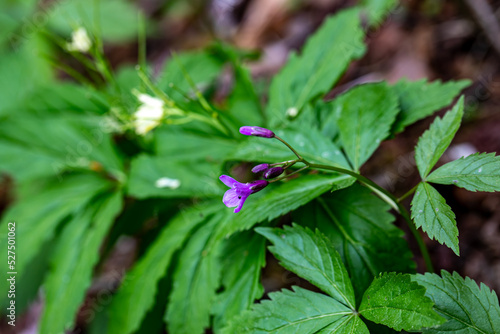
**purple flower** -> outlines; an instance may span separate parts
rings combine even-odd
[[[251,171],[254,173],[257,173],[268,170],[270,166],[268,165],[270,164],[260,164],[253,167]]]
[[[273,167],[266,170],[266,172],[264,174],[264,178],[267,179],[273,178],[278,176],[282,174],[284,171],[285,170],[281,167]]]
[[[262,180],[255,181],[248,183],[241,183],[226,175],[222,175],[219,179],[227,186],[231,188],[226,191],[223,197],[223,203],[228,207],[237,207],[234,211],[236,213],[240,211],[244,203],[248,196],[261,190],[268,185],[268,181]]]
[[[255,126],[244,126],[239,129],[241,134],[251,136],[256,136],[268,138],[272,138],[276,135],[270,130],[261,127]]]

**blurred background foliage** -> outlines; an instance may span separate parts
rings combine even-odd
[[[0,0],[0,211],[10,210],[4,218],[33,223],[17,226],[21,235],[28,228],[33,238],[17,241],[30,246],[19,252],[17,266],[30,274],[19,277],[17,298],[20,329],[33,334],[42,314],[43,300],[37,289],[45,278],[46,294],[56,298],[82,298],[85,302],[77,309],[68,309],[69,314],[78,313],[75,332],[101,333],[111,298],[126,271],[144,254],[168,219],[200,198],[219,198],[224,190],[217,179],[227,152],[233,151],[237,144],[232,135],[208,123],[192,122],[186,127],[164,124],[148,135],[139,138],[132,130],[131,115],[139,106],[135,92],[146,92],[145,82],[137,76],[136,63],[149,70],[158,86],[181,108],[202,114],[208,111],[201,101],[206,98],[213,106],[211,112],[230,111],[227,121],[234,129],[243,124],[259,125],[263,124],[262,96],[292,50],[298,50],[328,15],[360,3],[352,0],[177,0],[169,1],[147,0]],[[403,1],[393,10],[395,1],[360,1],[366,7],[366,54],[349,66],[327,99],[333,98],[356,84],[385,79],[392,84],[402,78],[435,80],[470,79],[473,83],[466,91],[466,120],[449,153],[449,160],[475,152],[500,152],[500,69],[498,39],[499,1]],[[500,198],[498,194],[471,193],[458,188],[439,186],[440,191],[457,213],[462,257],[457,257],[446,247],[429,241],[436,267],[459,272],[500,291]],[[384,143],[378,153],[363,167],[362,172],[397,195],[417,184],[418,176],[412,154],[416,138],[430,124],[430,120],[423,120],[410,127],[406,133]],[[263,281],[266,292],[295,284],[306,284],[268,259]],[[97,53],[90,56],[66,51],[72,32],[79,27],[85,27],[96,45]],[[85,296],[58,296],[60,278],[73,271],[89,280],[67,277],[68,284],[89,285]],[[161,320],[166,299],[150,310],[140,329],[144,333],[162,332]],[[179,191],[155,186],[154,182],[166,174],[184,183]],[[89,257],[86,261],[97,265],[96,269],[71,267],[81,255]],[[65,254],[64,259],[47,256],[74,245],[72,254]],[[161,281],[157,298],[165,298],[169,282]],[[248,176],[248,166],[238,164],[234,170],[243,178]],[[140,51],[140,34],[144,36],[147,61]],[[187,78],[191,78],[203,95],[200,99]],[[2,333],[12,332],[3,319],[0,328]],[[46,317],[44,327],[61,320]],[[91,57],[95,60],[94,66],[86,66]]]

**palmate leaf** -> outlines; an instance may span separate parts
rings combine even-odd
[[[413,81],[401,80],[391,87],[398,97],[400,109],[400,112],[392,128],[392,133],[398,133],[404,130],[405,127],[413,123],[430,115],[436,111],[449,105],[462,89],[470,85],[470,80],[450,81],[442,84],[439,80],[429,83],[425,80]]]
[[[437,312],[444,317],[447,321],[439,327],[426,329],[422,332],[439,334],[452,333],[461,334],[484,333],[496,333],[500,332],[500,307],[496,293],[485,285],[481,283],[480,287],[471,279],[467,277],[465,279],[455,272],[451,274],[443,270],[440,277],[436,274],[427,273],[424,275],[416,275],[414,280],[426,288],[426,295],[434,301]]]
[[[0,246],[7,250],[7,225],[9,221],[16,221],[16,238],[24,242],[16,244],[16,269],[20,276],[29,275],[28,265],[43,245],[54,236],[56,229],[63,219],[79,211],[95,196],[110,189],[113,185],[108,181],[93,174],[81,174],[83,175],[65,176],[62,182],[56,182],[46,186],[35,194],[31,194],[25,198],[21,198],[11,207],[6,211],[0,224],[1,231],[0,236]],[[7,262],[2,263],[2,271],[7,272],[6,268]],[[0,281],[0,287],[4,288],[6,281]],[[2,303],[6,301],[2,298]]]
[[[329,325],[321,330],[316,333],[318,334],[366,334],[370,333],[365,323],[360,319],[359,315],[352,314],[351,316],[345,317],[338,321]]]
[[[433,122],[428,130],[421,136],[415,149],[415,159],[421,178],[425,180],[426,177],[450,144],[460,125],[463,114],[464,103],[464,99],[462,96],[451,111],[447,112],[445,116],[442,119],[438,117]]]
[[[111,303],[109,311],[110,315],[108,330],[108,334],[128,334],[137,330],[147,312],[153,305],[157,289],[158,282],[166,272],[174,254],[185,242],[195,228],[200,224],[207,221],[219,207],[219,203],[210,203],[193,207],[182,211],[171,220],[145,254],[125,277],[119,290]]]
[[[487,191],[489,192],[500,191],[500,156],[495,156],[495,153],[477,153],[448,163],[440,167],[430,174],[427,178],[429,182],[441,184],[452,184],[466,189],[470,191]]]
[[[250,196],[247,200],[241,212],[233,215],[231,207],[227,209],[228,214],[226,219],[220,223],[217,229],[217,238],[224,238],[236,232],[248,229],[260,222],[269,221],[293,210],[305,204],[336,186],[346,186],[346,180],[351,178],[343,175],[332,175],[304,175],[299,178],[288,181],[278,185],[272,183],[260,192]]]
[[[336,83],[351,61],[361,57],[365,51],[363,40],[364,34],[360,26],[359,9],[355,8],[342,11],[325,21],[318,31],[309,39],[299,56],[292,54],[286,65],[273,80],[270,89],[269,102],[266,110],[270,123],[273,127],[285,121],[286,110],[296,110],[298,114],[309,101],[325,93]]]
[[[333,143],[316,129],[302,124],[300,127],[296,126],[292,126],[274,131],[276,135],[284,139],[302,155],[307,160],[312,163],[334,165],[345,168],[350,169],[350,166],[339,147]],[[226,158],[229,159],[271,163],[290,160],[296,158],[294,154],[282,143],[277,140],[272,140],[265,138],[249,138],[236,147],[235,151]]]
[[[59,110],[46,109],[35,112],[23,110],[0,122],[0,170],[6,171],[21,181],[26,181],[49,176],[60,176],[65,170],[91,170],[92,168],[103,169],[114,175],[121,175],[123,164],[112,142],[111,136],[103,126],[102,119],[93,115],[85,114],[86,110],[78,109],[72,109],[71,105],[66,105],[67,109]],[[37,168],[26,168],[25,162],[28,157]],[[52,131],[39,131],[43,128],[50,128]],[[61,102],[57,108],[63,107]]]
[[[210,314],[216,295],[216,290],[219,286],[219,281],[221,270],[220,257],[221,242],[213,237],[215,227],[221,220],[226,212],[218,212],[192,235],[183,250],[174,274],[172,292],[169,297],[165,319],[169,334],[196,334],[203,333],[205,328],[209,326]]]
[[[422,182],[418,186],[414,197],[411,204],[411,215],[417,227],[421,227],[431,239],[434,239],[441,243],[446,245],[459,255],[458,234],[458,229],[456,225],[455,216],[450,207],[446,204],[445,200],[436,189],[426,182]]]
[[[45,298],[45,304],[40,323],[40,333],[61,333],[72,328],[77,310],[84,298],[86,290],[90,285],[94,266],[99,259],[99,249],[116,216],[121,209],[121,193],[116,193],[91,204],[80,214],[70,221],[61,234],[52,261],[52,268],[44,284]]]
[[[343,323],[354,316],[353,311],[338,301],[328,296],[303,289],[299,287],[293,287],[293,291],[285,290],[268,294],[271,300],[264,300],[259,304],[255,305],[251,311],[245,311],[242,315],[235,318],[220,334],[268,333],[279,334],[301,334],[316,333],[323,328],[332,324]]]
[[[397,100],[395,95],[385,82],[360,85],[339,96],[333,103],[338,110],[338,124],[340,132],[340,138],[344,149],[351,162],[353,169],[357,171],[363,163],[367,161],[383,140],[388,136],[391,126],[395,119],[398,112],[398,107]]]
[[[222,250],[222,267],[224,268],[222,282],[224,288],[223,292],[218,295],[213,309],[214,319],[214,330],[217,332],[233,317],[245,310],[249,309],[255,300],[261,297],[264,291],[260,278],[262,268],[265,264],[266,246],[265,248],[266,239],[260,235],[251,231],[246,231],[232,236]]]
[[[274,244],[268,248],[280,262],[283,267],[291,271],[304,278],[350,309],[355,311],[355,297],[353,288],[346,269],[345,268],[340,256],[333,246],[330,240],[317,229],[315,233],[307,228],[303,228],[298,225],[294,224],[293,227],[285,226],[284,229],[274,228],[257,228],[256,231],[264,236]]]
[[[431,299],[425,296],[426,289],[410,279],[412,275],[406,274],[387,273],[375,278],[371,285],[366,291],[363,297],[359,311],[362,316],[376,323],[383,324],[399,331],[404,330],[413,331],[418,330],[424,327],[429,327],[441,324],[446,321],[433,310],[433,303]]]
[[[413,273],[415,269],[415,263],[411,260],[412,256],[407,243],[403,238],[404,232],[393,225],[394,217],[388,212],[390,208],[387,204],[375,196],[367,189],[359,185],[355,185],[348,188],[323,196],[292,214],[293,220],[298,223],[313,228],[317,228],[329,238],[341,256],[351,278],[358,301],[373,280],[380,272],[393,271]]]

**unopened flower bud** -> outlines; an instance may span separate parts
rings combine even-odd
[[[255,126],[244,126],[239,129],[241,134],[251,136],[256,136],[260,137],[271,138],[275,137],[275,134],[270,130],[261,127]]]
[[[275,178],[276,177],[280,175],[284,172],[284,169],[281,167],[273,167],[269,169],[264,173],[264,178],[267,179]]]
[[[269,164],[260,164],[253,167],[251,171],[254,173],[258,173],[263,171],[267,171],[265,170],[269,169]]]

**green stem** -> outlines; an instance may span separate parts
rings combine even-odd
[[[401,202],[406,198],[415,192],[419,184],[418,184],[415,186],[402,196],[396,201]]]
[[[157,96],[164,101],[167,106],[172,108],[176,108],[176,106],[174,102],[161,90],[156,87],[146,73],[144,68],[139,66],[137,73],[139,77],[146,86]]]
[[[146,68],[146,27],[144,15],[139,10],[138,15],[138,63],[141,68]]]
[[[181,70],[185,79],[193,90],[199,102],[203,109],[212,115],[216,115],[219,113],[215,110],[214,110],[205,98],[198,88],[185,68],[181,62],[178,58],[176,53],[172,51],[172,56],[174,60],[177,64]]]
[[[291,173],[269,181],[269,183],[273,183],[289,177],[302,171],[310,167],[310,166],[307,165]]]
[[[167,94],[158,88],[153,83],[142,67],[140,67],[137,71],[139,77],[146,85],[149,89],[155,93],[155,95],[162,99],[168,107],[183,111],[177,107],[174,101],[169,98]],[[217,119],[192,112],[188,112],[182,111],[186,116],[206,123],[212,126],[227,136],[229,134],[227,128]]]
[[[350,170],[338,167],[319,164],[314,164],[303,160],[306,165],[312,168],[329,170],[355,177],[359,182],[367,187],[399,213],[405,220],[417,242],[421,253],[423,257],[428,271],[430,272],[434,272],[434,270],[431,259],[426,246],[420,234],[414,225],[407,210],[392,194],[369,179]]]
[[[274,138],[280,141],[285,145],[296,155],[300,162],[304,160],[300,154],[290,145],[284,140],[279,137],[275,135]]]

